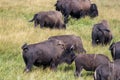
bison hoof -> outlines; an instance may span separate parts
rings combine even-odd
[[[74,75],[75,77],[79,77],[81,75],[77,72],[75,72]]]
[[[26,69],[22,72],[26,72],[27,73],[31,71],[28,69]]]

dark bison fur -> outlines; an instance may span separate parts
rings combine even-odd
[[[108,57],[104,55],[100,54],[81,54],[77,55],[77,57],[75,59],[75,67],[76,65],[75,76],[77,76],[78,77],[81,73],[82,69],[85,69],[87,71],[95,71],[95,70],[99,65],[108,63],[110,61]]]
[[[118,59],[113,62],[111,62],[107,64],[100,65],[95,71],[94,76],[94,80],[120,80],[120,60]]]
[[[120,59],[120,40],[119,42],[113,43],[110,45],[109,49],[111,52],[111,53],[113,60]]]
[[[49,67],[53,70],[57,70],[56,69],[59,63],[60,64],[64,62],[68,64],[71,64],[73,61],[75,57],[75,55],[73,51],[74,46],[72,45],[67,45],[67,46],[64,44],[65,43],[59,40],[55,39],[53,40],[49,40],[42,42],[34,44],[29,44],[31,45],[24,44],[22,47],[23,53],[22,51],[23,59],[24,61],[26,66],[25,71],[28,72],[30,71],[33,65],[37,66],[40,67],[38,66],[43,66],[44,69],[49,66],[51,66]]]
[[[86,50],[84,49],[82,41],[80,37],[79,36],[71,35],[59,35],[55,36],[49,37],[49,39],[57,39],[62,41],[67,45],[74,45],[74,51],[78,53],[86,53]]]
[[[113,37],[110,29],[107,21],[106,20],[102,20],[101,23],[95,24],[92,29],[92,44],[95,45],[101,44],[104,45],[110,44],[111,41]]]

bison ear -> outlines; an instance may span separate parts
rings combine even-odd
[[[115,47],[115,43],[114,42],[110,45],[109,50],[110,50],[114,48]]]

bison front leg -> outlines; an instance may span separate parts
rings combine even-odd
[[[68,23],[68,16],[70,15],[66,15],[65,17],[64,15],[64,22],[65,24]]]
[[[81,10],[80,13],[80,18],[83,18],[81,17],[85,18],[86,12],[86,11]]]
[[[44,21],[41,21],[40,24],[40,28],[42,28],[46,25],[44,25]]]
[[[74,74],[75,77],[77,77],[81,76],[81,72],[83,68],[82,66],[76,66],[76,70]]]
[[[100,41],[99,40],[97,37],[98,37],[96,31],[94,34],[92,31],[92,45],[95,46],[98,44],[99,44]]]
[[[64,22],[65,24],[68,23],[68,18],[70,14],[70,11],[69,10],[65,10],[64,13]]]
[[[54,61],[56,60],[51,60],[50,66],[51,70],[56,71],[57,69],[58,64]]]
[[[56,63],[51,63],[50,68],[52,69],[50,70],[56,71],[57,67],[55,64]]]

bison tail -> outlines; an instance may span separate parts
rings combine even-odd
[[[28,21],[30,22],[33,22],[36,18],[38,14],[35,14],[32,20]]]
[[[24,50],[28,48],[28,46],[26,42],[25,44],[22,45],[24,46],[20,47]]]

